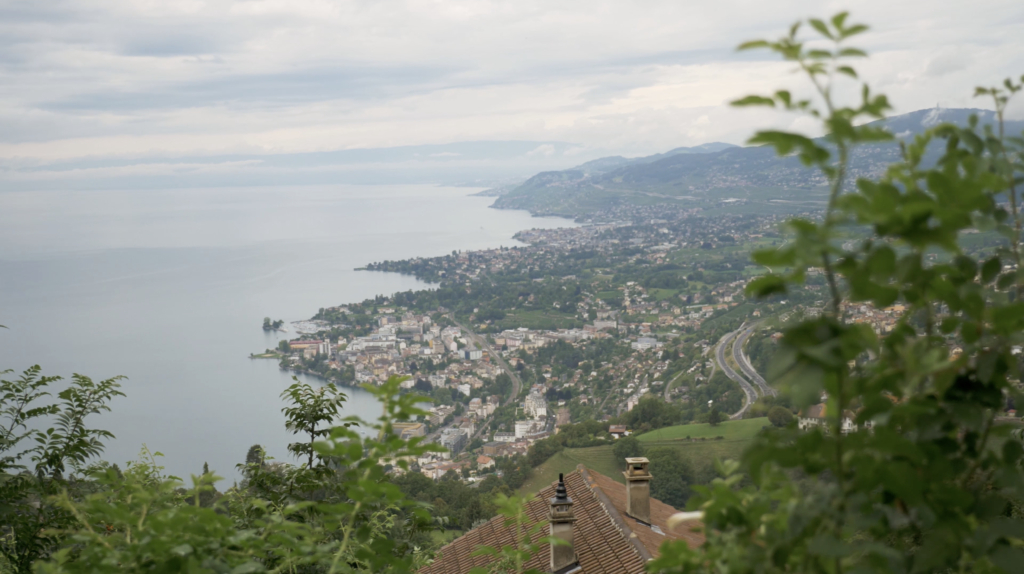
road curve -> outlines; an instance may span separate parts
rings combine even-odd
[[[715,358],[719,366],[728,377],[739,384],[746,396],[746,400],[744,406],[738,411],[730,416],[730,419],[739,419],[745,414],[756,399],[757,395],[754,389],[749,382],[733,370],[726,361],[724,352],[726,345],[736,337],[744,327],[742,326],[735,331],[728,333],[721,338],[715,348]]]
[[[743,347],[755,329],[755,326],[751,326],[736,337],[733,347],[733,356],[736,363],[747,377],[756,384],[762,396],[776,396],[777,391],[768,385],[763,377],[758,374],[743,351]]]

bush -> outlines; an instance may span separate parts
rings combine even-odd
[[[747,285],[748,295],[761,298],[802,292],[809,268],[821,271],[827,303],[821,315],[786,326],[767,373],[774,387],[788,390],[795,408],[806,408],[828,395],[826,427],[803,432],[791,425],[758,435],[741,460],[719,465],[723,479],[698,489],[690,507],[702,510],[706,544],[695,550],[683,542],[666,542],[649,570],[667,572],[1016,572],[1024,559],[1022,511],[1024,447],[999,420],[1008,397],[1018,398],[1019,358],[1015,355],[1024,329],[1024,216],[1017,191],[1024,168],[1024,138],[1005,138],[1003,116],[1009,98],[1023,89],[1024,78],[975,92],[992,99],[997,126],[980,128],[976,117],[965,127],[941,123],[896,146],[893,135],[877,122],[891,106],[864,84],[859,101],[841,108],[833,87],[836,77],[858,78],[847,59],[864,55],[845,41],[867,27],[847,24],[845,12],[827,21],[808,21],[820,35],[809,48],[795,25],[781,40],[749,42],[743,48],[769,48],[810,76],[818,99],[797,101],[787,90],[741,99],[736,105],[766,105],[808,114],[821,122],[819,139],[781,131],[761,131],[748,143],[774,147],[777,153],[818,168],[830,189],[822,217],[793,219],[788,226],[790,237],[783,245],[754,253],[754,262],[772,270]],[[847,181],[850,156],[887,149],[900,159],[875,180]],[[882,341],[869,324],[849,320],[849,305],[887,308],[898,302],[906,308]],[[988,230],[995,249],[978,250],[961,241],[967,233]],[[844,417],[854,417],[854,430],[845,433]],[[748,470],[750,483],[744,484],[742,470]]]
[[[787,408],[779,406],[773,406],[768,412],[768,418],[772,425],[776,427],[785,427],[794,419],[792,412]]]

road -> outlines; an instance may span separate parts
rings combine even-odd
[[[465,332],[468,338],[482,349],[487,351],[489,356],[507,373],[512,380],[513,384],[512,393],[505,405],[510,404],[514,402],[520,394],[522,387],[522,382],[517,373],[504,359],[504,358],[489,345],[486,340],[455,320],[454,314],[449,314],[449,318],[459,327]]]
[[[745,375],[757,385],[760,391],[763,396],[775,396],[778,392],[766,384],[765,379],[758,374],[743,351],[743,347],[757,326],[751,326],[742,332],[735,340],[733,347],[733,356],[735,361]]]
[[[738,419],[743,417],[743,416],[757,398],[757,394],[755,390],[747,380],[734,371],[726,361],[724,349],[741,331],[744,327],[742,326],[735,331],[728,333],[721,338],[715,348],[715,358],[719,366],[728,377],[739,384],[746,396],[746,401],[743,407],[737,412],[731,415],[729,419]]]

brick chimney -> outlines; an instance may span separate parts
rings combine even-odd
[[[637,520],[647,524],[651,524],[650,511],[650,481],[652,477],[648,470],[649,460],[644,457],[626,457],[627,470],[623,473],[627,482],[627,514]]]
[[[567,494],[562,473],[560,474],[555,497],[550,499],[549,519],[550,527],[550,536],[564,541],[569,544],[552,544],[550,558],[551,572],[556,573],[567,572],[574,569],[578,562],[574,547],[573,532],[573,524],[576,520],[572,510],[573,501]]]

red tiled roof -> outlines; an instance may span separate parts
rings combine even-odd
[[[692,548],[704,542],[704,535],[690,531],[703,525],[698,521],[689,522],[670,531],[666,520],[677,510],[655,499],[651,499],[651,521],[662,533],[626,515],[626,489],[624,485],[580,465],[577,470],[565,476],[565,486],[574,503],[573,511],[577,520],[574,525],[574,547],[581,567],[580,574],[642,574],[647,560],[657,556],[660,544],[667,539],[685,540]],[[420,574],[464,574],[474,567],[484,567],[492,561],[491,557],[470,555],[480,546],[498,547],[515,544],[515,524],[506,525],[504,517],[498,516],[442,548],[436,560],[420,570]],[[547,522],[550,500],[555,494],[555,484],[543,490],[527,504],[528,528],[534,524]],[[550,548],[542,543],[539,550],[523,567],[545,571],[549,570]],[[549,533],[546,524],[532,538],[534,544]]]

